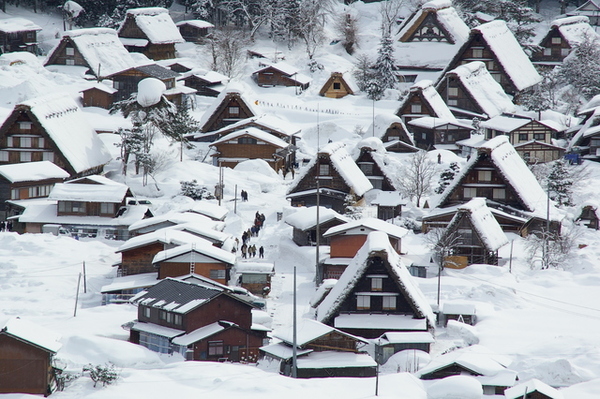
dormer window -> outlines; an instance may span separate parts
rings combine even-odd
[[[377,277],[373,277],[375,278],[371,278],[371,290],[374,291],[382,291],[383,289],[383,278]]]
[[[18,121],[19,129],[22,130],[30,131],[32,127],[32,122],[28,121],[20,121],[19,123]]]
[[[330,168],[329,164],[319,164],[319,175],[324,176],[326,176],[330,174]]]
[[[70,47],[66,47],[65,50],[65,54],[68,56],[74,56],[74,48]]]
[[[561,41],[561,37],[552,37],[552,44],[561,44],[562,40]]]

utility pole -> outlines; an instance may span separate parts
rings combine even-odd
[[[322,278],[319,267],[320,261],[320,255],[319,251],[320,243],[320,188],[320,181],[317,175],[316,184],[316,190],[317,188],[316,197],[316,249],[315,270],[316,270],[315,281],[317,286],[321,284]]]
[[[234,197],[234,214],[237,214],[237,183],[235,186],[234,194],[235,192]]]
[[[80,284],[82,275],[83,274],[79,273],[76,296],[75,304],[73,317],[76,317],[76,314],[78,302],[78,298],[80,289]]]
[[[296,279],[296,266],[294,266],[293,285],[294,285],[293,290],[293,340],[292,345],[293,343],[292,354],[292,377],[297,379],[297,315],[296,317],[297,311],[297,302]]]
[[[83,261],[83,279],[84,289],[84,293],[87,293],[86,274],[86,268],[85,261]]]

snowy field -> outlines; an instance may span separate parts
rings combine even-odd
[[[269,364],[251,365],[187,362],[176,356],[163,356],[127,342],[128,334],[121,325],[136,318],[136,308],[130,305],[101,306],[100,288],[113,280],[120,257],[113,252],[122,242],[24,234],[0,233],[0,320],[17,315],[61,334],[62,348],[57,355],[58,365],[75,374],[86,364],[114,363],[119,371],[119,380],[111,386],[93,388],[91,379],[83,376],[73,381],[65,391],[53,393],[53,398],[188,398],[370,398],[375,397],[375,378],[295,380],[280,376]],[[542,270],[527,263],[523,239],[509,235],[514,244],[512,266],[509,272],[510,245],[501,248],[502,267],[475,265],[460,271],[447,271],[441,279],[441,300],[467,300],[477,305],[479,321],[472,330],[437,329],[433,357],[452,347],[478,343],[512,360],[510,368],[517,371],[521,381],[534,377],[561,389],[566,399],[600,398],[600,306],[596,303],[600,282],[600,232],[579,228],[579,247],[561,269]],[[312,317],[309,301],[314,293],[314,248],[298,248],[291,240],[291,227],[277,220],[277,212],[291,213],[284,195],[292,181],[252,164],[225,172],[225,205],[230,211],[224,231],[238,236],[252,224],[256,211],[266,214],[265,228],[251,243],[265,247],[265,260],[275,263],[276,273],[267,306],[274,331],[291,325],[293,269],[298,268],[298,316]],[[329,140],[345,142],[350,150],[367,134],[374,114],[394,112],[398,104],[394,92],[375,104],[361,95],[337,100],[320,97],[317,93],[331,71],[351,71],[354,60],[338,45],[324,45],[315,56],[326,68],[311,75],[306,66],[302,72],[313,77],[312,87],[297,97],[294,88],[258,88],[248,76],[258,68],[258,62],[250,59],[239,79],[248,99],[264,112],[278,116],[303,130],[299,158],[310,157]],[[156,215],[185,207],[191,200],[177,195],[181,181],[194,179],[211,189],[218,181],[218,169],[202,161],[208,149],[204,143],[185,153],[183,162],[179,162],[178,148],[158,139],[154,150],[168,155],[168,162],[149,185],[143,186],[140,177],[131,173],[125,178],[119,174],[120,163],[114,160],[107,168],[109,177],[128,184],[136,195],[151,198]],[[88,84],[77,77],[50,72],[42,67],[43,58],[18,66],[7,64],[0,56],[0,118],[5,119],[17,102],[53,91],[65,91],[74,96]],[[396,373],[393,367],[383,367],[379,385],[379,398],[427,399],[426,384],[408,373]],[[8,6],[1,18],[20,15],[42,26],[42,46],[47,52],[56,42],[56,34],[62,31],[62,21],[54,17]],[[357,3],[362,34],[359,51],[374,54],[379,40],[376,6]],[[589,164],[590,177],[580,185],[575,198],[577,203],[597,198],[600,193],[600,165]],[[126,126],[130,122],[99,109],[84,110],[95,126]],[[409,255],[427,254],[428,248],[423,237],[411,233],[402,244]],[[180,55],[195,59],[199,66],[206,67],[207,51],[185,43],[178,48]],[[307,62],[301,45],[292,49],[276,48],[286,54],[286,62],[301,67]],[[437,301],[437,279],[418,279],[418,283],[432,305]],[[81,288],[75,317],[76,284],[85,261],[87,293]],[[193,114],[198,120],[213,99],[199,97]],[[249,202],[234,202],[235,187],[249,192]],[[457,158],[443,151],[440,171]],[[115,157],[118,152],[111,135],[102,138]],[[273,42],[257,39],[256,47],[275,49]],[[12,399],[30,395],[0,395]],[[575,207],[566,213],[575,217]],[[431,152],[431,159],[436,160],[437,152]]]

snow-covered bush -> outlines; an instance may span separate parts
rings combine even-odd
[[[94,387],[96,387],[97,383],[101,382],[103,386],[108,385],[115,381],[118,377],[118,373],[116,370],[114,365],[110,363],[103,366],[101,365],[95,365],[89,364],[84,366],[82,372],[85,373],[87,372],[94,383]]]
[[[198,185],[197,180],[193,179],[195,180],[189,181],[180,181],[181,188],[180,195],[186,196],[195,200],[209,199],[213,199],[215,198],[211,192],[204,186]]]

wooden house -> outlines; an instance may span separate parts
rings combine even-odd
[[[236,263],[232,272],[232,279],[238,285],[255,295],[265,297],[271,290],[271,279],[275,272],[273,263],[263,262],[248,262],[245,261]]]
[[[213,30],[215,26],[211,23],[207,21],[201,20],[183,20],[185,21],[180,21],[175,24],[184,40],[188,42],[192,42],[200,44],[204,43],[204,38]]]
[[[262,87],[283,86],[292,86],[301,88],[303,90],[307,89],[311,80],[308,76],[301,74],[297,68],[283,62],[279,62],[264,67],[254,72],[252,76],[258,85]]]
[[[48,396],[57,389],[56,370],[53,358],[62,345],[57,341],[61,338],[54,333],[42,327],[22,319],[15,317],[0,324],[0,394],[34,394]]]
[[[115,101],[114,95],[118,90],[102,83],[97,83],[90,87],[81,91],[83,99],[83,107],[97,107],[106,109],[110,109]]]
[[[329,245],[329,239],[322,235],[330,228],[347,222],[350,220],[331,209],[320,206],[319,211],[318,220],[317,217],[316,207],[309,207],[299,209],[291,215],[285,217],[285,223],[293,227],[292,239],[297,245],[302,246],[316,245],[317,239],[317,223],[319,227],[319,245]]]
[[[600,160],[600,109],[597,102],[600,98],[593,98],[588,105],[588,107],[578,114],[584,118],[584,122],[576,127],[576,132],[571,139],[568,145],[568,150],[576,150],[583,158],[596,161]]]
[[[236,262],[236,258],[235,254],[213,246],[208,242],[203,243],[200,240],[158,252],[153,258],[152,263],[158,271],[158,278],[163,279],[169,277],[177,277],[189,274],[197,274],[211,279],[222,284],[227,284],[231,278],[231,269]]]
[[[365,193],[374,187],[352,159],[342,143],[336,142],[325,145],[305,168],[303,174],[297,176],[288,192],[287,198],[291,200],[292,206],[316,206],[319,199],[319,205],[334,209],[338,213],[345,212],[346,195],[352,195],[359,205]],[[319,189],[319,194],[317,197],[317,184]]]
[[[447,326],[448,321],[452,320],[474,326],[477,322],[476,306],[472,303],[464,302],[444,302],[441,310],[439,314],[438,324],[442,326]]]
[[[215,141],[210,146],[216,151],[211,155],[213,158],[213,164],[233,168],[240,162],[251,159],[261,159],[265,161],[277,172],[283,169],[289,169],[293,164],[291,156],[290,144],[269,133],[253,127],[250,127],[245,129],[233,132],[226,135]]]
[[[219,73],[214,71],[198,70],[194,70],[189,73],[185,74],[182,79],[185,85],[186,86],[197,90],[197,95],[213,97],[218,97],[225,87],[229,79],[228,77]]]
[[[596,0],[587,0],[582,4],[574,10],[567,13],[568,16],[584,16],[588,17],[590,25],[596,26],[600,26],[600,3]]]
[[[592,229],[598,230],[600,227],[600,217],[597,211],[598,207],[594,205],[585,205],[576,220],[585,226]]]
[[[472,264],[477,263],[498,265],[498,250],[509,242],[506,235],[486,204],[484,198],[474,198],[465,204],[459,206],[457,211],[440,238],[440,241],[450,243],[448,253],[444,254],[443,267],[456,269],[460,269]]]
[[[69,177],[68,173],[54,164],[48,161],[40,161],[21,164],[9,164],[0,166],[0,219],[5,221],[8,215],[5,201],[10,200],[21,200],[47,197],[56,183],[62,183],[65,179]]]
[[[425,3],[408,18],[404,21],[398,36],[400,42],[446,42],[450,44],[462,43],[467,40],[469,33],[469,29],[465,23],[461,20],[458,14],[452,5],[451,1],[445,0],[434,0]]]
[[[235,295],[231,288],[218,284],[211,284],[205,280],[189,279],[184,280],[167,278],[135,296],[132,301],[138,308],[137,319],[130,324],[130,341],[160,353],[180,353],[187,360],[255,362],[258,357],[258,350],[265,342],[267,329],[252,322],[252,310],[255,306]]]
[[[560,65],[565,58],[577,47],[583,42],[587,40],[593,41],[598,39],[598,35],[589,23],[589,18],[585,16],[572,16],[552,21],[550,29],[538,44],[539,50],[532,53],[531,59],[535,65],[542,66],[553,66]]]
[[[127,14],[118,31],[118,35],[126,49],[131,52],[137,52],[142,53],[151,59],[156,60],[175,58],[175,44],[185,42],[177,27],[171,18],[167,9],[159,7],[128,9]]]
[[[158,282],[157,274],[154,270],[153,272],[127,275],[119,275],[119,271],[116,277],[108,284],[101,287],[100,292],[102,295],[102,306],[110,304],[122,304],[129,303],[130,299],[142,291],[152,286]]]
[[[322,87],[319,93],[319,95],[330,98],[342,98],[348,95],[354,95],[356,90],[352,86],[348,77],[345,78],[343,73],[339,72],[332,72],[329,78]]]
[[[52,162],[69,173],[71,177],[83,176],[102,172],[105,164],[111,160],[111,155],[93,130],[86,121],[86,117],[71,97],[65,93],[58,93],[29,100],[16,105],[12,112],[0,127],[0,164],[12,164],[39,161],[48,161]]]
[[[462,65],[475,61],[479,61],[483,63],[495,81],[500,84],[504,92],[513,95],[539,83],[542,79],[514,36],[503,20],[495,20],[473,28],[468,39],[456,54],[446,68],[445,72],[453,70]],[[437,84],[438,92],[444,97],[438,85],[446,78],[445,74]]]
[[[431,362],[416,372],[416,376],[423,380],[435,380],[457,375],[462,375],[469,376],[477,380],[481,383],[484,395],[502,395],[507,388],[514,386],[517,379],[517,372],[506,368],[510,361],[503,356],[496,355],[491,353],[481,346],[477,345],[458,349],[439,356],[431,360]]]
[[[136,63],[119,39],[115,30],[107,28],[88,28],[68,31],[64,32],[61,40],[51,51],[44,62],[44,66],[83,66],[84,74],[99,80],[125,69],[133,67]]]
[[[537,211],[545,213],[547,196],[535,177],[510,143],[506,136],[498,136],[483,144],[478,150],[477,155],[472,157],[455,178],[451,185],[446,188],[439,201],[439,206],[444,207],[467,202],[476,197],[481,197],[517,210],[532,212]]]
[[[563,158],[566,150],[565,148],[557,146],[544,142],[539,142],[535,140],[531,140],[531,141],[514,145],[516,150],[526,163],[531,164],[550,162]]]
[[[368,341],[314,320],[304,319],[299,323],[297,329],[296,350],[298,355],[297,364],[297,378],[350,377],[372,377],[376,375],[376,364],[370,356],[363,352]],[[277,330],[275,336],[280,342],[259,348],[267,359],[272,359],[279,362],[281,375],[292,376],[292,350],[294,346],[293,333],[291,329]]]
[[[405,97],[396,113],[397,116],[402,118],[403,123],[407,123],[413,119],[427,116],[444,119],[452,122],[455,118],[448,106],[433,85],[432,80],[424,80],[418,82],[410,87],[409,94]]]
[[[411,350],[422,351],[428,353],[430,352],[431,346],[435,341],[434,337],[430,332],[422,331],[416,332],[387,332],[383,334],[375,340],[375,359],[377,363],[381,365],[386,363],[390,357],[399,352],[405,350]]]
[[[464,119],[456,119],[448,120],[432,117],[423,117],[411,120],[408,124],[413,133],[415,145],[422,150],[443,149],[455,152],[459,152],[459,148],[455,142],[469,138],[473,129],[472,122]]]
[[[133,236],[153,232],[157,230],[182,224],[192,223],[201,225],[207,229],[216,229],[223,230],[224,224],[213,221],[208,217],[195,212],[168,212],[168,213],[136,222],[129,227],[130,234]]]
[[[480,61],[474,61],[459,66],[447,72],[444,77],[437,85],[437,90],[445,101],[451,111],[457,116],[471,119],[475,117],[484,120],[506,113],[514,113],[516,108],[509,96],[504,92],[502,87],[489,72],[484,63]]]
[[[505,390],[504,395],[505,399],[521,399],[525,398],[530,399],[563,399],[564,397],[562,393],[556,389],[537,379],[532,379],[520,383]]]
[[[391,173],[391,169],[388,162],[388,158],[382,142],[376,138],[369,138],[361,141],[357,146],[359,151],[358,156],[355,161],[359,168],[371,183],[374,189],[385,191],[396,191],[398,184],[396,180]]]
[[[119,264],[118,274],[122,276],[156,272],[153,262],[154,257],[160,252],[169,249],[185,244],[198,243],[198,245],[205,245],[209,243],[202,238],[190,233],[172,228],[164,228],[153,232],[133,237],[129,239],[114,252],[121,255],[121,261]],[[181,274],[187,274],[188,272]]]
[[[113,95],[114,101],[119,101],[127,99],[138,90],[138,85],[141,80],[148,78],[155,78],[165,83],[166,91],[163,93],[168,100],[181,104],[181,99],[176,99],[173,101],[174,97],[180,97],[184,94],[188,94],[186,90],[182,90],[182,87],[176,85],[176,80],[179,74],[157,64],[146,65],[131,67],[117,72],[108,76],[113,82],[113,88],[117,90]]]
[[[207,217],[216,222],[223,222],[229,213],[229,209],[216,203],[205,200],[199,201],[194,201],[194,203],[185,210],[188,212],[195,213]]]
[[[553,121],[539,121],[529,117],[511,114],[499,115],[481,123],[480,127],[485,129],[485,138],[490,139],[499,135],[507,135],[511,144],[515,145],[529,142],[534,140],[540,142],[551,144],[553,139],[559,139],[566,129]]]
[[[202,132],[212,132],[245,119],[253,117],[258,115],[251,103],[243,98],[242,91],[235,88],[230,87],[222,91],[216,99],[203,115],[200,122]]]
[[[189,58],[183,57],[185,58],[177,58],[161,60],[156,62],[158,64],[180,74],[184,75],[191,72],[192,70],[197,69],[197,61]]]
[[[43,29],[36,24],[24,18],[15,17],[0,20],[0,53],[17,52],[26,51],[37,55],[38,51],[38,44],[37,33]]]
[[[418,148],[414,146],[412,136],[401,119],[395,115],[385,114],[377,114],[374,119],[373,122],[363,134],[364,137],[373,137],[377,138],[383,143],[383,147],[389,152],[406,153],[414,152],[418,151]]]
[[[385,232],[375,231],[369,234],[368,238],[329,293],[316,309],[316,320],[351,334],[367,338],[376,338],[387,332],[426,332],[433,328],[435,320],[431,307],[405,267],[400,257],[390,243]]]
[[[389,192],[382,191],[377,194],[375,198],[370,201],[370,204],[377,207],[377,218],[385,221],[399,217],[402,215],[402,207],[407,204],[407,200],[402,196],[400,192],[395,191]]]

